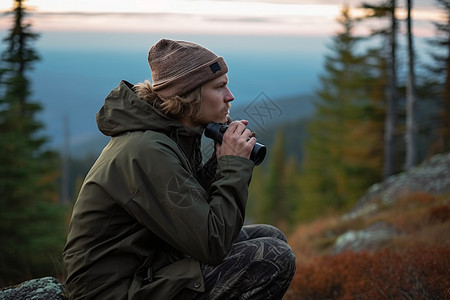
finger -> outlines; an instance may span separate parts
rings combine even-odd
[[[252,133],[249,129],[245,129],[242,133],[242,137],[245,138],[246,141],[252,137]]]
[[[252,145],[252,149],[253,147],[256,143],[257,139],[253,136],[249,138],[247,142],[248,143]]]
[[[227,135],[235,132],[236,128],[238,125],[238,121],[234,121],[230,123],[225,133]]]
[[[229,132],[229,134],[237,133],[240,134],[245,130],[246,126],[245,124],[244,124],[240,121],[233,121],[229,126],[226,132],[225,133]]]

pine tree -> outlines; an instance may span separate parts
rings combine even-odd
[[[406,101],[407,105],[406,108],[407,115],[405,140],[406,142],[406,154],[405,169],[409,169],[415,166],[418,162],[418,153],[417,130],[417,114],[416,103],[417,99],[416,94],[415,62],[415,57],[413,41],[412,24],[412,19],[411,12],[413,4],[412,5],[412,0],[407,0],[407,26],[408,48],[408,72],[406,90]]]
[[[282,134],[278,132],[274,145],[271,150],[268,173],[268,176],[265,181],[264,190],[266,195],[262,210],[263,222],[275,225],[281,225],[286,217],[286,201],[285,178],[284,173],[285,167],[284,142],[284,138]]]
[[[14,25],[4,40],[6,48],[1,57],[0,80],[0,235],[1,239],[0,256],[0,283],[7,284],[23,280],[33,275],[46,274],[54,271],[54,260],[59,258],[64,241],[64,226],[62,210],[57,204],[56,180],[57,176],[56,156],[54,152],[45,149],[46,139],[38,135],[43,126],[34,116],[42,109],[39,104],[30,100],[31,90],[27,76],[33,64],[40,58],[30,44],[39,37],[30,30],[31,24],[25,24],[25,9],[21,0],[15,0],[14,17]]]
[[[385,36],[388,40],[388,45],[386,53],[386,57],[388,60],[388,84],[386,88],[386,110],[384,136],[384,155],[383,178],[385,179],[396,172],[395,160],[396,156],[397,115],[398,98],[397,83],[397,36],[398,26],[396,17],[397,1],[395,0],[389,0],[379,5],[363,4],[363,8],[369,12],[366,18],[389,18],[390,27],[372,31],[374,36]]]
[[[443,22],[438,22],[434,23],[436,30],[436,36],[430,41],[430,45],[435,49],[431,54],[434,61],[434,66],[429,66],[429,70],[432,74],[431,78],[437,78],[437,80],[433,82],[427,82],[427,85],[433,87],[432,94],[438,99],[440,110],[438,118],[437,135],[437,141],[431,149],[432,153],[450,152],[450,0],[437,0],[440,6],[442,7],[444,14]]]
[[[300,206],[301,200],[301,179],[299,167],[299,162],[295,156],[292,156],[287,159],[284,172],[286,181],[285,186],[286,191],[285,194],[286,199],[285,204],[285,208],[286,214],[284,220],[285,225],[286,223],[286,231],[287,233],[291,232],[299,221],[298,216],[298,211]]]
[[[266,196],[264,189],[264,171],[263,166],[254,168],[252,175],[251,183],[249,187],[249,195],[247,203],[246,216],[246,223],[258,223],[262,222],[263,216],[264,215],[263,211],[263,207],[266,200]]]
[[[266,159],[267,169],[259,167],[254,170],[250,187],[248,204],[247,209],[249,220],[258,223],[265,223],[274,225],[286,232],[292,229],[297,221],[296,216],[298,203],[300,198],[299,191],[299,178],[298,163],[294,157],[286,158],[285,140],[283,131],[278,131],[275,135],[275,141]]]
[[[316,112],[309,126],[309,140],[306,146],[302,180],[302,200],[301,208],[313,216],[328,209],[343,209],[354,203],[364,192],[367,187],[381,177],[380,162],[382,156],[380,145],[382,146],[379,103],[373,103],[374,85],[378,76],[367,60],[373,59],[373,55],[356,54],[360,38],[353,36],[354,20],[350,17],[348,8],[344,7],[339,23],[343,26],[343,31],[335,36],[331,48],[332,54],[326,56],[325,65],[325,75],[321,76],[321,87],[317,93],[320,100],[316,103]],[[304,212],[300,212],[300,216],[307,217]]]

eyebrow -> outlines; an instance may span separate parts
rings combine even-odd
[[[226,84],[224,85],[228,84],[228,80],[222,80],[218,82],[217,81],[217,85],[223,85]]]

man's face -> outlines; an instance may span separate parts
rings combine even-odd
[[[234,96],[227,87],[228,79],[227,73],[203,85],[202,90],[201,116],[198,122],[199,124],[204,125],[208,124],[210,122],[222,123],[226,123],[227,119],[227,115],[229,114],[229,109],[231,106],[230,102],[234,100]]]

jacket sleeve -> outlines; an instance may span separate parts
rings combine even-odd
[[[214,150],[210,158],[206,163],[197,167],[197,179],[204,189],[209,192],[211,185],[214,180],[215,175],[217,168],[217,159],[215,149]]]
[[[178,250],[202,262],[213,265],[220,263],[229,251],[243,224],[248,193],[248,188],[254,163],[250,160],[235,156],[223,156],[218,161],[214,180],[208,192],[204,189],[193,175],[188,163],[179,150],[168,142],[151,143],[151,147],[141,147],[140,154],[129,162],[131,168],[125,171],[133,175],[128,180],[136,188],[131,198],[124,204],[127,211],[162,239]]]

